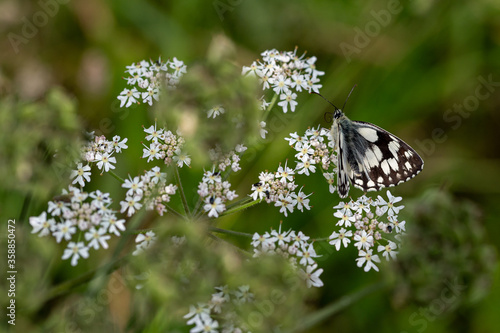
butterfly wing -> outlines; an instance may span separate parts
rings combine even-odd
[[[351,121],[345,117],[338,122],[339,162],[338,188],[340,197],[347,197],[349,186],[345,184],[344,174],[349,178],[353,186],[364,191],[377,191],[385,187],[395,186],[416,176],[423,168],[424,162],[414,149],[396,136],[377,126],[370,123],[359,121]]]

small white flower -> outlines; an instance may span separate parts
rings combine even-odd
[[[197,317],[193,324],[197,325],[193,328],[191,328],[190,333],[196,333],[200,332],[207,333],[219,333],[218,329],[219,325],[217,321],[212,319],[209,315],[204,317]]]
[[[159,148],[159,144],[154,142],[152,142],[150,147],[145,146],[145,148],[143,148],[143,154],[142,158],[148,158],[148,162],[152,161],[154,159],[161,159],[160,149]]]
[[[125,104],[125,107],[129,107],[134,103],[138,103],[137,100],[140,96],[140,93],[135,87],[130,90],[128,89],[124,89],[117,98],[120,100],[120,107],[123,107]]]
[[[88,252],[88,247],[85,246],[83,242],[79,242],[77,243],[73,242],[69,242],[69,243],[63,254],[62,259],[65,260],[71,257],[71,264],[72,266],[76,266],[80,257],[87,259],[89,255]]]
[[[335,246],[336,250],[339,251],[342,243],[344,247],[347,247],[350,242],[351,242],[350,237],[352,237],[352,232],[351,230],[347,231],[345,228],[341,228],[337,234],[337,232],[333,232],[329,239],[331,239],[330,244]]]
[[[371,233],[369,235],[365,230],[361,230],[361,232],[355,235],[354,236],[354,241],[356,241],[357,242],[353,245],[359,249],[357,250],[368,249],[373,246],[374,239]]]
[[[367,272],[372,268],[376,271],[378,272],[379,271],[378,267],[373,262],[380,263],[380,259],[379,259],[378,255],[372,255],[372,250],[370,249],[365,252],[364,250],[360,250],[359,253],[359,258],[356,259],[358,268],[359,267],[361,267],[365,264],[364,271]]]
[[[324,269],[317,269],[316,271],[317,265],[318,264],[313,264],[315,265],[311,265],[307,266],[305,271],[301,269],[300,274],[306,282],[308,289],[312,286],[317,287],[322,287],[323,283],[319,277],[322,273]]]
[[[140,197],[142,197],[143,193],[144,184],[143,181],[142,182],[138,176],[137,176],[132,179],[130,175],[129,174],[129,179],[125,179],[124,183],[122,185],[123,188],[127,188],[129,189],[126,194],[128,196],[132,196],[135,194]]]
[[[117,236],[121,235],[120,234],[119,230],[124,231],[125,231],[125,225],[124,227],[125,220],[123,219],[118,220],[115,216],[106,216],[103,220],[101,224],[103,228],[105,228],[109,233],[113,233]]]
[[[299,194],[291,193],[291,197],[293,198],[292,203],[298,207],[296,208],[302,212],[303,212],[303,208],[310,210],[311,208],[309,205],[310,199],[306,199],[313,193],[307,195],[303,192],[300,189],[298,193]]]
[[[41,216],[35,217],[31,217],[29,218],[29,222],[33,228],[32,233],[39,233],[39,237],[45,236],[50,234],[51,230],[55,225],[55,221],[56,220],[52,219],[47,220],[47,216],[46,212],[42,212]]]
[[[148,86],[146,92],[142,92],[141,94],[142,100],[143,98],[143,103],[147,103],[151,106],[153,103],[153,99],[157,101],[159,100],[159,92],[158,88],[154,88],[150,86]]]
[[[402,200],[402,197],[396,197],[391,194],[389,190],[388,189],[387,194],[389,200],[387,203],[379,194],[378,198],[377,203],[382,212],[383,213],[379,215],[383,215],[386,211],[389,216],[398,215],[399,211],[405,207],[402,205],[397,207],[393,205]]]
[[[98,230],[95,229],[95,227],[93,227],[86,233],[85,234],[85,239],[90,242],[87,246],[92,247],[96,250],[98,250],[101,246],[105,249],[109,248],[108,247],[107,241],[112,236],[106,235],[106,230],[105,228],[101,228]]]
[[[54,230],[53,235],[56,239],[57,243],[59,243],[62,239],[63,238],[67,241],[71,240],[72,235],[76,232],[76,228],[72,223],[71,221],[67,220],[63,223],[58,223],[55,227],[55,232]]]
[[[135,240],[136,244],[137,242],[136,249],[132,254],[133,256],[137,255],[141,253],[152,245],[156,240],[156,236],[154,232],[153,231],[149,231],[144,234],[142,233],[137,236]]]
[[[214,119],[221,114],[225,113],[225,109],[220,105],[213,107],[212,109],[208,110],[207,115],[208,118],[213,117],[211,118],[215,118]]]
[[[123,213],[128,210],[127,216],[132,216],[135,212],[135,211],[140,209],[143,205],[138,202],[142,199],[138,196],[131,197],[133,196],[127,196],[125,200],[120,202],[121,206],[121,211],[119,212]]]
[[[337,222],[336,226],[341,226],[350,227],[355,220],[355,218],[350,211],[344,211],[346,212],[338,211],[334,213],[334,217],[341,219]]]
[[[107,172],[111,169],[115,169],[115,166],[111,163],[116,163],[116,158],[112,156],[111,156],[107,153],[100,153],[96,155],[97,166],[98,168]]]
[[[225,210],[225,206],[222,202],[221,198],[217,197],[217,198],[212,197],[208,197],[205,201],[206,205],[205,203],[204,210],[209,213],[208,214],[209,217],[219,217],[219,213],[221,213]]]
[[[308,155],[306,155],[302,158],[301,162],[297,163],[297,166],[298,174],[304,174],[308,176],[311,174],[308,172],[315,173],[317,167],[313,164],[315,163],[313,159],[309,159]]]
[[[128,140],[128,138],[124,138],[121,142],[120,140],[121,140],[120,136],[114,136],[113,139],[113,146],[115,150],[115,152],[119,153],[123,150],[121,149],[126,149],[129,147],[125,144]]]
[[[287,210],[287,209],[291,212],[293,212],[293,207],[292,198],[289,196],[284,197],[283,194],[280,194],[277,201],[275,202],[275,206],[277,207],[281,207],[280,209],[280,213],[283,213],[286,217],[288,213]]]
[[[295,111],[295,108],[298,103],[297,101],[296,103],[297,94],[292,92],[293,91],[288,90],[283,94],[280,95],[280,102],[278,102],[278,105],[282,107],[284,113],[287,113],[288,110],[288,106],[290,106],[291,113]]]
[[[183,165],[189,166],[191,162],[191,157],[190,159],[189,155],[180,152],[182,151],[178,150],[177,150],[172,158],[179,168],[183,167]]]
[[[310,244],[307,246],[304,245],[301,249],[297,251],[297,256],[301,258],[299,263],[304,266],[311,265],[315,263],[314,259],[312,259],[318,257],[314,249],[313,244]]]
[[[283,75],[278,75],[273,85],[273,89],[275,92],[277,95],[285,93],[288,91],[291,84],[291,80]]]
[[[380,252],[384,251],[382,255],[386,258],[387,261],[389,261],[389,259],[396,259],[397,253],[397,251],[394,251],[397,247],[396,243],[389,241],[387,245],[385,246],[380,245],[377,247],[377,251]]]
[[[82,187],[86,186],[85,185],[85,181],[90,183],[90,179],[91,171],[90,173],[91,168],[88,164],[84,166],[83,167],[82,163],[78,163],[77,168],[76,170],[72,170],[70,177],[71,178],[75,178],[72,183],[73,184],[77,183]]]
[[[267,233],[261,235],[257,233],[254,233],[251,244],[255,249],[259,246],[261,246],[264,251],[266,251],[270,248],[271,248],[275,241],[275,238],[271,238],[269,234],[270,233],[265,232]]]
[[[152,125],[148,128],[143,130],[150,135],[146,136],[146,140],[149,141],[158,142],[158,138],[162,135],[163,131],[162,129],[158,130],[156,128],[156,122],[155,125]]]

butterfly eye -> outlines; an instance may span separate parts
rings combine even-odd
[[[343,114],[343,112],[339,109],[335,110],[335,111],[333,115],[333,118],[336,119],[340,118]]]

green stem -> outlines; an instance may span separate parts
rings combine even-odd
[[[121,183],[124,183],[124,179],[123,179],[120,177],[115,173],[111,170],[110,169],[109,174],[110,174]]]
[[[240,232],[229,230],[219,228],[210,226],[208,228],[209,230],[217,233],[221,233],[230,235],[241,236],[251,238],[253,237],[253,235],[248,233]]]
[[[165,206],[167,210],[167,212],[170,212],[179,217],[183,219],[187,219],[188,218],[184,215],[183,215],[171,207],[170,205],[166,204],[165,205]]]
[[[232,208],[230,208],[220,214],[219,216],[223,216],[232,214],[243,210],[248,208],[261,202],[262,201],[258,200],[253,201],[253,200],[249,202],[244,204],[238,205],[233,205]]]
[[[265,111],[262,121],[266,121],[270,113],[270,112],[274,106],[278,98],[278,94],[275,94],[272,99],[270,103]]]
[[[187,216],[191,216],[191,213],[188,206],[186,198],[181,181],[179,173],[177,166],[175,166],[175,175],[176,181],[178,184],[179,189],[182,202],[185,213]]]
[[[331,316],[350,306],[359,300],[366,296],[379,290],[384,288],[387,284],[386,282],[380,282],[368,286],[354,293],[342,297],[338,300],[329,304],[325,307],[318,311],[306,317],[293,329],[288,333],[294,333],[308,331],[312,327],[317,324]]]
[[[49,291],[47,295],[40,308],[43,308],[45,304],[56,298],[67,294],[77,287],[92,280],[92,279],[96,277],[96,273],[100,272],[104,272],[108,274],[114,271],[125,264],[127,262],[128,256],[125,256],[113,262],[112,262],[83,274],[76,278],[69,281],[64,282],[56,286]]]
[[[237,201],[227,205],[226,208],[227,210],[232,209],[232,208],[240,205],[245,204],[253,200],[252,198],[247,196],[247,197],[244,198]]]

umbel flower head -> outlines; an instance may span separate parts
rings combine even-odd
[[[163,62],[161,57],[155,61],[148,61],[144,60],[140,62],[127,66],[126,73],[130,75],[125,78],[128,85],[133,87],[130,89],[125,88],[118,97],[120,101],[120,107],[129,107],[133,104],[137,104],[141,102],[152,105],[154,101],[158,101],[161,90],[164,86],[168,89],[173,89],[178,84],[179,80],[186,71],[186,67],[183,62],[174,57],[172,61],[168,60]]]
[[[71,259],[71,265],[76,266],[80,258],[88,258],[90,249],[97,250],[101,248],[108,249],[108,241],[112,235],[120,236],[121,232],[125,231],[125,220],[120,219],[116,216],[116,212],[109,208],[112,203],[109,193],[103,193],[99,190],[88,193],[81,190],[75,187],[70,186],[67,190],[63,190],[62,195],[48,202],[48,210],[37,217],[30,217],[29,221],[33,229],[32,232],[37,234],[41,237],[46,236],[51,236],[55,238],[58,243],[63,241],[67,242],[67,248],[64,252],[62,259]],[[79,237],[80,233],[84,237]]]
[[[280,96],[278,104],[282,109],[284,113],[289,111],[294,112],[298,103],[296,102],[297,94],[303,91],[319,93],[319,90],[322,86],[318,77],[324,75],[324,72],[317,70],[315,65],[317,57],[306,57],[305,53],[299,56],[296,49],[293,51],[287,51],[281,52],[275,49],[267,50],[261,53],[262,59],[255,61],[249,66],[243,66],[242,75],[253,75],[258,78],[263,90],[272,90],[276,96]],[[267,98],[264,94],[261,98],[261,109],[266,110],[270,102],[265,99]]]

